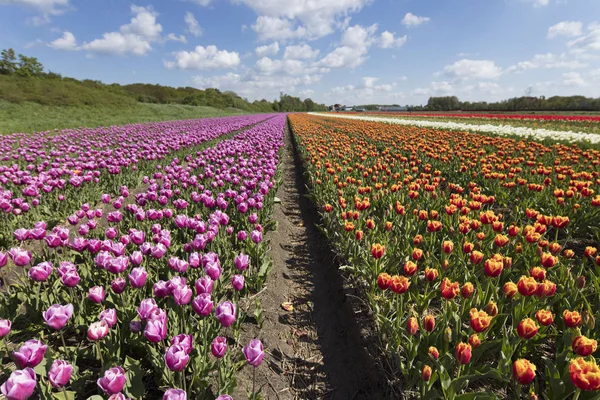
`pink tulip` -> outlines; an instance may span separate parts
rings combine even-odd
[[[105,291],[103,287],[101,286],[96,286],[91,288],[90,287],[88,294],[88,299],[94,303],[99,304],[103,302],[105,297]]]
[[[111,287],[112,291],[116,294],[121,294],[125,290],[127,283],[127,281],[122,277],[116,277],[111,283]]]
[[[172,388],[170,389],[169,389],[164,393],[163,400],[187,400],[187,395],[185,391],[181,389],[176,389]]]
[[[35,372],[30,368],[25,368],[25,369],[13,371],[7,381],[1,385],[0,390],[5,397],[9,400],[27,400],[33,393],[37,384]]]
[[[263,345],[260,340],[256,339],[252,339],[248,346],[243,347],[243,352],[246,359],[248,363],[254,367],[258,367],[261,363],[264,357]]]
[[[200,316],[207,316],[211,314],[214,305],[211,299],[211,295],[208,293],[201,293],[193,300],[192,305],[193,310]]]
[[[7,319],[0,319],[0,338],[2,338],[7,335],[10,332],[11,328],[11,321]]]
[[[13,357],[15,362],[19,368],[33,368],[39,364],[43,360],[47,347],[40,340],[36,340],[32,339],[27,341],[20,347],[18,351],[13,352]]]
[[[223,327],[228,327],[232,325],[236,318],[236,309],[234,304],[228,301],[226,301],[221,303],[216,307],[215,311],[215,315],[217,319]]]
[[[8,259],[8,255],[5,253],[1,251],[0,252],[0,268],[4,267],[7,263]]]
[[[73,313],[73,304],[68,304],[64,306],[55,304],[48,309],[43,313],[43,317],[47,324],[47,325],[56,330],[62,329],[70,319]]]
[[[216,336],[213,340],[211,344],[211,351],[213,355],[217,358],[221,358],[225,355],[227,348],[227,342],[225,337],[221,336]]]
[[[202,277],[196,281],[195,286],[197,294],[207,293],[211,293],[213,289],[213,280],[208,276],[204,276]]]
[[[175,286],[172,292],[173,297],[177,305],[185,305],[189,303],[192,297],[193,292],[189,286],[185,285],[181,285],[179,286]]]
[[[39,264],[30,268],[28,272],[28,275],[32,280],[40,282],[46,281],[51,274],[52,274],[53,270],[52,264],[49,262],[43,262]]]
[[[67,362],[63,360],[54,360],[48,373],[48,378],[51,384],[55,388],[59,388],[64,386],[68,384],[71,378],[72,373],[73,369],[72,365]]]
[[[222,394],[218,396],[215,400],[233,400],[233,399],[230,395],[224,394]]]
[[[174,336],[171,340],[171,345],[178,345],[182,346],[185,350],[188,355],[193,349],[193,337],[192,335],[180,334],[181,335]]]
[[[126,382],[126,378],[124,370],[120,367],[113,367],[104,372],[104,376],[97,380],[97,384],[107,395],[117,394],[122,391],[124,387]]]
[[[245,282],[244,277],[243,275],[234,275],[232,278],[232,284],[235,290],[237,291],[241,291],[244,287]]]
[[[106,321],[107,325],[108,324],[109,328],[112,328],[117,322],[117,314],[115,309],[105,309],[100,313],[99,318],[102,321]]]
[[[179,345],[171,345],[167,350],[164,357],[166,365],[171,371],[175,371],[179,372],[183,370],[186,366],[189,360],[189,354],[183,346]]]
[[[235,257],[234,264],[237,270],[243,271],[247,269],[249,265],[249,256],[245,254],[239,254],[236,258]]]
[[[139,266],[142,263],[143,259],[143,255],[141,251],[134,251],[129,257],[132,264]]]
[[[166,318],[161,318],[151,319],[147,321],[144,331],[144,335],[149,341],[153,343],[157,343],[165,339],[167,335],[167,322]]]
[[[136,267],[138,268],[133,268],[128,276],[131,286],[135,288],[139,288],[143,287],[146,283],[147,278],[148,274],[145,269],[144,267]]]
[[[153,292],[154,296],[158,298],[162,298],[170,295],[171,293],[171,287],[169,283],[164,281],[160,280],[153,285]]]
[[[102,320],[92,323],[89,327],[87,332],[87,336],[90,341],[95,341],[100,340],[107,336],[110,330],[109,325],[106,320]]]
[[[156,302],[153,298],[149,298],[141,301],[140,305],[137,309],[137,312],[140,318],[140,319],[145,320],[149,319],[151,315],[154,311],[158,309]]]
[[[110,400],[131,400],[131,399],[127,397],[122,393],[117,393],[112,395],[107,399]]]
[[[16,266],[24,266],[28,265],[31,260],[32,256],[32,254],[27,250],[22,249],[18,248],[13,248],[8,252],[9,256]]]

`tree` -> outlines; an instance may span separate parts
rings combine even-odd
[[[8,49],[2,50],[1,54],[0,65],[0,74],[11,75],[9,74],[14,74],[17,68],[17,63],[15,54],[14,49],[10,48]]]
[[[21,76],[28,77],[37,76],[42,74],[43,70],[43,65],[34,57],[29,57],[19,54],[19,60],[18,67],[16,73]]]

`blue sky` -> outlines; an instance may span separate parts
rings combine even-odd
[[[232,90],[251,100],[277,98],[280,92],[311,98],[319,102],[353,104],[376,103],[420,104],[433,95],[456,95],[462,100],[497,100],[521,95],[530,87],[533,95],[571,95],[600,96],[600,0],[165,0],[129,1],[115,0],[0,0],[0,48],[13,47],[17,52],[38,57],[47,69],[69,76],[121,83],[145,82],[175,86],[216,87],[222,90]]]

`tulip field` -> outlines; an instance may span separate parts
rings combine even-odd
[[[553,144],[431,127],[378,122],[377,118],[330,114],[319,115],[293,114],[289,116],[296,144],[305,164],[311,198],[321,213],[324,233],[345,263],[341,268],[361,290],[373,316],[380,348],[394,370],[390,379],[400,379],[405,398],[430,399],[600,399],[600,369],[595,358],[600,327],[596,322],[600,308],[600,256],[596,247],[600,242],[600,152],[593,147],[581,148],[576,144]]]
[[[489,128],[497,116],[481,116],[486,125],[464,125],[456,115],[447,121],[420,120],[337,114],[269,114],[63,130],[1,136],[0,146],[0,400],[50,399],[67,400],[185,399],[232,400],[235,395],[254,400],[268,398],[265,380],[257,384],[256,371],[274,371],[276,340],[299,344],[311,326],[294,326],[290,316],[311,304],[300,304],[290,285],[289,299],[269,311],[281,330],[264,336],[260,296],[267,288],[273,263],[267,233],[278,225],[273,219],[277,188],[296,184],[284,180],[281,164],[296,170],[293,158],[299,158],[310,198],[318,211],[322,232],[342,263],[340,272],[355,289],[372,322],[379,365],[394,399],[497,399],[600,400],[600,369],[595,358],[600,327],[596,322],[600,308],[600,156],[597,118],[569,119],[549,118],[540,126],[516,117],[503,127]],[[276,398],[304,398],[293,389],[296,371],[280,364],[278,378],[293,382]],[[574,128],[563,134],[548,125],[555,123]],[[284,148],[295,153],[283,153],[287,125],[292,139]],[[307,375],[322,374],[318,360]],[[287,213],[301,205],[288,204]]]
[[[257,338],[241,343],[240,328],[244,316],[238,304],[262,288],[271,264],[263,238],[272,208],[286,115],[247,116],[119,126],[3,136],[0,145],[0,275],[2,279],[0,294],[0,398],[21,399],[231,399],[239,369],[259,367],[264,357],[263,345]],[[249,385],[248,398],[259,398],[260,389]]]

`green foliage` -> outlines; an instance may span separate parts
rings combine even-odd
[[[537,97],[525,96],[512,98],[498,102],[493,103],[481,102],[462,102],[455,96],[447,96],[443,97],[430,97],[425,109],[429,111],[503,111],[507,112],[514,111],[600,111],[600,98],[587,98],[583,96],[554,96],[547,98],[543,96]]]

